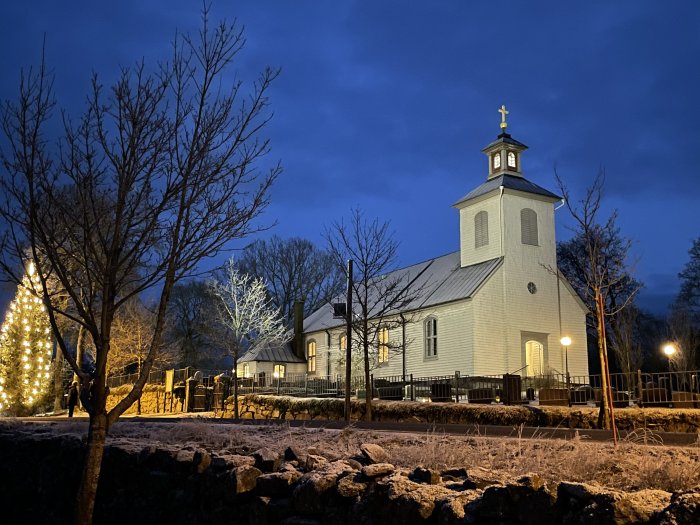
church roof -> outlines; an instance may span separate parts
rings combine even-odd
[[[498,144],[503,144],[503,143],[515,146],[524,150],[529,148],[526,145],[512,138],[510,134],[504,132],[499,134],[497,139],[484,148],[482,151],[486,152],[494,146]]]
[[[502,186],[507,189],[540,195],[556,200],[561,200],[561,197],[522,177],[505,174],[488,180],[473,190],[457,201],[454,206],[457,206],[465,202],[499,189]]]
[[[295,355],[290,344],[287,343],[279,345],[267,345],[256,348],[245,353],[238,361],[240,363],[250,362],[254,361],[261,362],[294,363],[294,362],[305,363],[306,361]]]
[[[392,280],[397,279],[411,284],[412,289],[421,291],[412,302],[400,305],[395,311],[396,314],[411,311],[457,300],[471,297],[502,263],[501,257],[466,267],[460,267],[460,252],[454,252],[409,267],[397,270],[388,274],[383,278]],[[344,325],[346,320],[333,318],[332,302],[345,302],[344,296],[338,298],[315,311],[304,320],[304,332],[313,332]]]

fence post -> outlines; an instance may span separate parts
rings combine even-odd
[[[643,406],[643,389],[644,387],[642,381],[642,374],[640,369],[637,370],[638,390],[638,406]]]
[[[413,374],[410,374],[410,397],[411,401],[415,401],[415,389],[413,377]]]
[[[374,375],[370,373],[370,384],[366,386],[366,400],[368,395],[370,400],[374,399],[373,398],[374,392]]]
[[[308,393],[308,374],[309,373],[305,374],[305,381],[304,396],[306,397]]]
[[[277,395],[280,395],[281,379],[280,377],[277,377]],[[274,375],[273,378],[274,380]]]
[[[459,404],[459,386],[460,372],[456,370],[454,375],[455,381],[455,402]]]

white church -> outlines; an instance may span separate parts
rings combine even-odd
[[[574,376],[588,374],[585,318],[588,309],[557,269],[555,234],[555,207],[562,202],[560,197],[523,177],[522,156],[527,147],[507,134],[506,109],[501,107],[501,131],[496,140],[483,149],[488,161],[487,179],[453,204],[459,213],[460,250],[396,271],[393,276],[408,275],[420,291],[420,297],[395,312],[410,320],[402,325],[393,323],[379,330],[373,373],[377,378],[412,374],[420,377],[455,374],[476,376],[512,373],[528,376],[565,372],[567,352],[569,373]],[[332,306],[326,305],[306,318],[303,325],[303,363],[301,352],[297,351],[297,363],[287,363],[287,371],[322,376],[344,374],[345,320],[334,318]],[[572,339],[568,348],[561,345],[563,336]]]

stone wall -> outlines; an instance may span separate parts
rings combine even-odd
[[[183,404],[176,398],[171,401],[170,394],[165,401],[165,389],[164,385],[147,384],[144,387],[140,400],[141,414],[154,414],[166,412],[181,413]],[[109,410],[128,394],[132,387],[131,385],[124,385],[109,390],[107,401],[107,409]],[[135,415],[138,411],[138,404],[135,403],[124,413],[128,415]]]
[[[221,453],[193,446],[169,447],[112,438],[105,451],[93,522],[103,524],[143,523],[228,524],[255,524],[278,523],[314,525],[363,523],[383,525],[505,523],[513,525],[606,524],[647,523],[651,524],[700,523],[700,488],[675,494],[654,490],[625,493],[579,483],[546,484],[535,473],[512,480],[480,468],[457,468],[440,471],[423,468],[401,469],[387,462],[388,454],[376,444],[364,443],[354,456],[341,457],[332,452],[288,447],[282,454],[266,448],[251,452],[233,447]],[[78,437],[37,431],[34,424],[19,429],[0,424],[0,463],[6,476],[0,496],[0,523],[70,524],[80,473],[83,444]]]
[[[593,429],[597,427],[598,409],[590,407],[516,406],[445,403],[425,403],[405,401],[373,401],[373,420],[378,421],[493,425]],[[344,399],[299,398],[285,396],[251,395],[239,396],[239,417],[243,419],[344,420]],[[672,432],[700,432],[700,409],[636,408],[616,409],[615,418],[617,429],[621,431],[631,431],[637,429]],[[352,400],[352,420],[364,419],[364,401]],[[233,417],[233,399],[229,398],[226,404],[225,417]]]

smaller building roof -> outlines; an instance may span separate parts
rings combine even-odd
[[[239,363],[252,362],[252,361],[261,362],[290,363],[303,363],[306,361],[294,354],[292,347],[290,343],[286,343],[279,345],[267,345],[256,348],[245,353],[238,361]]]
[[[522,177],[512,175],[504,174],[488,180],[467,194],[456,202],[453,206],[458,207],[462,204],[468,201],[496,190],[502,186],[507,189],[539,195],[549,198],[553,201],[561,200],[561,197]]]

